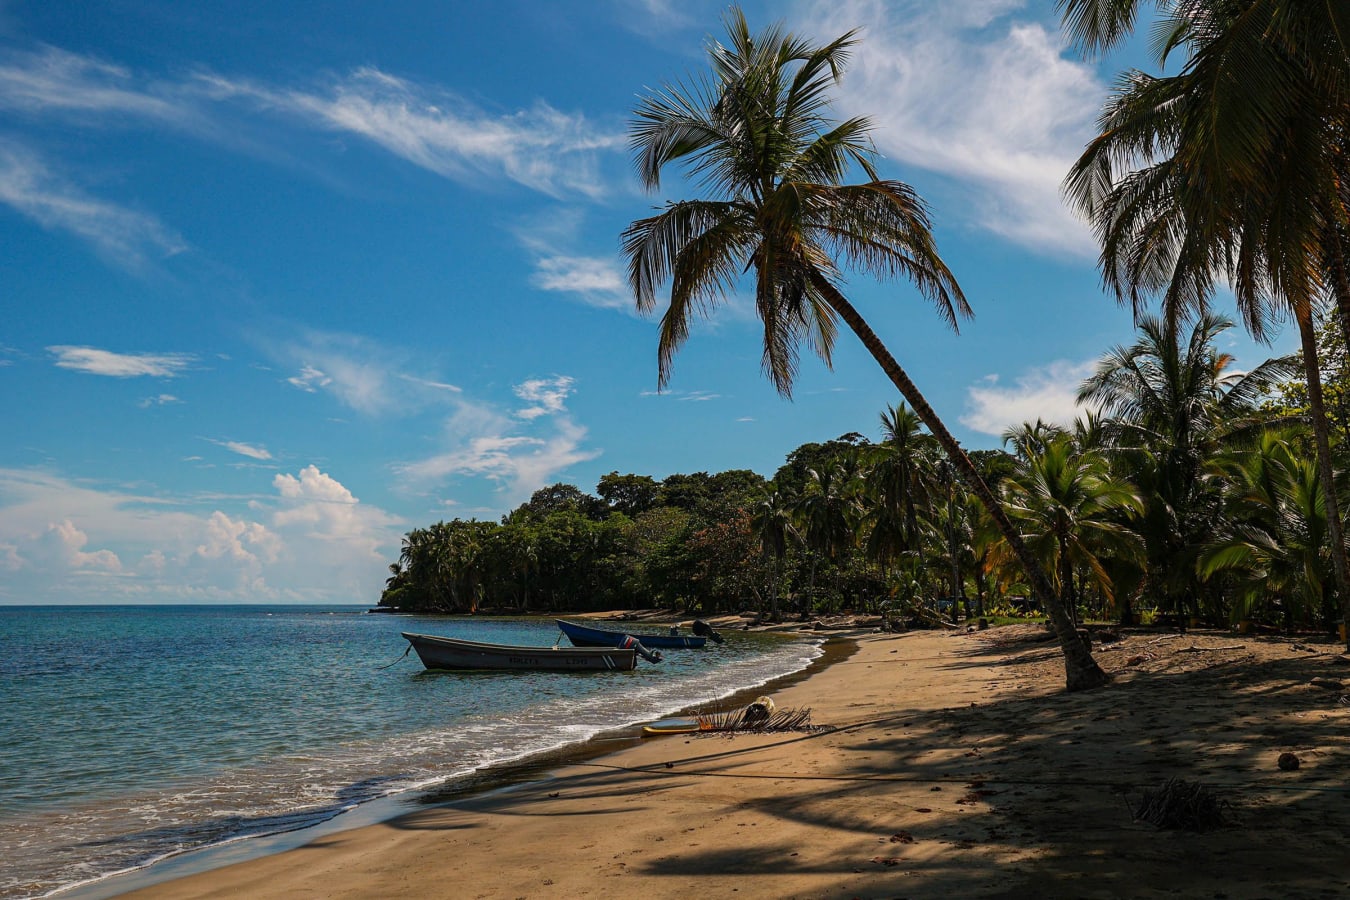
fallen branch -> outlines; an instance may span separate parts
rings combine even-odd
[[[1215,652],[1245,649],[1245,645],[1235,645],[1203,648],[1192,645],[1189,647],[1180,649],[1174,652],[1180,653],[1187,652],[1194,652],[1198,653],[1207,652]]]

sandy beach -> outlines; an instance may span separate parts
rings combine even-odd
[[[984,631],[852,634],[857,652],[772,695],[779,709],[810,707],[816,731],[803,733],[668,736],[566,766],[523,784],[460,799],[379,824],[328,835],[304,847],[155,885],[123,896],[139,898],[519,898],[729,896],[752,898],[917,897],[1331,897],[1350,892],[1344,837],[1350,830],[1350,796],[1345,779],[1350,753],[1350,666],[1334,641],[1195,632],[1132,631],[1094,649],[1115,683],[1100,691],[1066,695],[1059,652],[1034,625]],[[1173,778],[1202,783],[1222,808],[1223,825],[1208,831],[1165,830],[1134,818],[1142,798]],[[1298,757],[1298,769],[1280,769],[1282,752]]]

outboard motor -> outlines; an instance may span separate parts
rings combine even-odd
[[[719,644],[723,642],[723,638],[706,622],[700,619],[696,619],[692,624],[691,629],[696,636],[706,637]]]
[[[657,663],[662,660],[662,656],[660,652],[655,650],[650,650],[640,643],[640,641],[631,635],[625,635],[620,647],[624,649],[634,648],[642,658],[651,663]]]

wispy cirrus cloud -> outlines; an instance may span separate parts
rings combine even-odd
[[[160,353],[124,354],[92,347],[60,345],[46,347],[47,351],[55,356],[55,366],[89,374],[121,378],[144,377],[174,378],[180,375],[196,361],[194,355],[182,353]]]
[[[612,154],[625,144],[622,134],[596,128],[581,115],[561,112],[541,100],[528,109],[494,114],[447,89],[405,79],[372,67],[360,68],[319,88],[284,88],[216,75],[199,75],[198,83],[213,100],[242,102],[311,127],[359,136],[389,152],[438,175],[471,184],[485,177],[504,178],[554,197],[579,194],[596,198],[608,191],[599,173],[597,154]]]
[[[664,390],[660,391],[642,391],[638,396],[649,397],[662,397],[683,402],[705,402],[722,398],[722,394],[704,390]]]
[[[237,441],[208,439],[212,443],[222,447],[236,454],[260,461],[269,461],[273,459],[272,454],[262,446]]]
[[[47,229],[67,232],[87,242],[105,259],[120,267],[133,270],[143,267],[150,258],[163,259],[182,252],[188,247],[183,238],[152,215],[92,197],[72,182],[56,174],[35,154],[12,143],[0,141],[0,201]]]
[[[949,177],[966,204],[946,204],[947,216],[968,209],[966,226],[995,233],[1014,243],[1050,254],[1092,257],[1097,252],[1089,231],[1061,202],[1060,183],[1091,135],[1105,87],[1089,67],[1068,57],[1052,11],[1037,19],[1023,0],[972,0],[960,3],[885,3],[875,0],[810,0],[801,6],[813,32],[834,37],[861,24],[865,27],[840,93],[840,110],[872,118],[877,148],[891,160]]]
[[[285,378],[286,383],[308,393],[328,393],[355,411],[372,416],[409,412],[433,403],[443,403],[445,395],[457,393],[460,389],[433,376],[409,373],[416,365],[406,352],[357,335],[301,329],[297,336],[280,343],[269,336],[258,338],[258,344],[281,365],[295,368],[295,374]]]
[[[542,290],[564,294],[589,306],[623,311],[636,314],[632,295],[618,259],[614,257],[599,257],[576,252],[577,236],[584,231],[585,215],[575,207],[550,209],[547,214],[516,228],[516,236],[532,257],[534,268],[529,283]]]
[[[1085,409],[1077,404],[1076,396],[1081,384],[1095,369],[1095,361],[1075,362],[1060,360],[1041,367],[1031,369],[1017,376],[1011,385],[1004,385],[998,375],[988,375],[979,383],[967,388],[967,412],[959,418],[962,423],[973,430],[986,434],[1000,436],[1008,429],[1041,420],[1069,428]]]
[[[615,260],[595,257],[551,254],[537,257],[535,264],[536,268],[530,282],[543,290],[573,294],[589,305],[607,309],[630,311],[634,308],[632,296]]]
[[[600,450],[586,446],[587,430],[568,415],[564,401],[572,392],[573,379],[569,376],[555,376],[549,379],[530,379],[514,387],[515,395],[534,404],[509,415],[488,405],[455,398],[453,410],[443,426],[443,450],[428,457],[395,467],[408,486],[439,486],[457,477],[484,478],[496,483],[511,502],[519,502],[557,478],[571,466],[600,456]]]
[[[69,113],[105,113],[183,123],[195,116],[190,106],[184,103],[179,88],[165,84],[163,94],[157,94],[155,87],[134,75],[129,69],[47,45],[34,51],[13,51],[0,58],[0,109],[45,116]]]
[[[597,198],[608,194],[616,180],[604,174],[621,155],[625,139],[617,128],[598,126],[581,114],[562,111],[541,100],[524,109],[494,111],[437,85],[419,83],[370,67],[300,86],[271,84],[202,71],[179,79],[154,78],[127,68],[51,46],[34,51],[0,51],[0,111],[33,119],[61,119],[83,129],[166,127],[200,140],[266,157],[290,158],[270,129],[279,120],[287,128],[355,136],[425,170],[474,187],[509,181],[553,197]],[[107,261],[134,270],[155,256],[171,256],[188,248],[183,237],[151,215],[90,194],[47,152],[0,141],[0,200],[46,228],[67,231],[91,244]]]

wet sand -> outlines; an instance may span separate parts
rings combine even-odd
[[[1131,632],[1095,652],[1116,681],[1101,691],[1066,695],[1059,652],[1034,625],[985,631],[857,635],[858,652],[772,694],[779,709],[810,707],[817,731],[806,733],[669,736],[629,743],[609,755],[578,759],[499,790],[465,796],[386,822],[323,836],[303,847],[151,886],[123,896],[139,898],[501,898],[638,896],[797,897],[1332,897],[1350,892],[1343,836],[1349,832],[1350,694],[1350,667],[1332,641],[1199,633]],[[1224,825],[1202,833],[1160,829],[1133,817],[1143,796],[1173,777],[1202,783],[1222,806]],[[1276,763],[1284,751],[1299,757],[1299,769],[1284,771]]]

